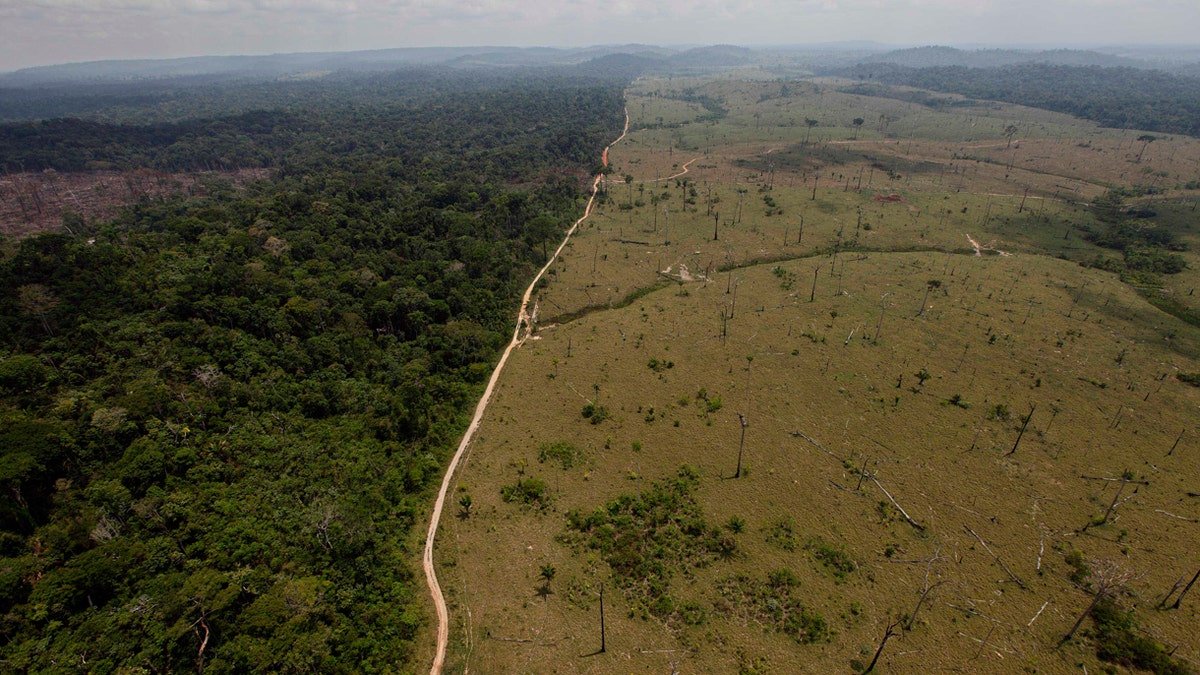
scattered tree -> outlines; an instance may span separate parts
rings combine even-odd
[[[1156,136],[1148,134],[1144,134],[1137,137],[1137,140],[1143,144],[1136,157],[1135,162],[1141,163],[1143,155],[1149,144],[1157,140]]]

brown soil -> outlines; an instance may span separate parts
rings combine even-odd
[[[194,173],[164,173],[146,169],[128,171],[104,171],[80,173],[61,173],[50,170],[39,173],[30,172],[5,175],[0,178],[0,235],[18,239],[39,232],[62,228],[64,215],[71,213],[80,216],[88,223],[113,217],[124,207],[142,200],[180,194],[189,196],[206,194],[206,180],[216,177],[231,180],[238,186],[267,176],[269,169],[245,169],[234,171]]]

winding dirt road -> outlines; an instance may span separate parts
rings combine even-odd
[[[444,664],[448,642],[448,612],[443,594],[436,575],[433,560],[435,538],[453,476],[469,444],[478,428],[492,396],[497,381],[512,351],[521,344],[532,327],[528,311],[529,304],[536,285],[558,257],[581,223],[590,216],[603,173],[595,177],[584,214],[575,222],[551,257],[530,283],[523,296],[512,338],[498,362],[476,407],[473,418],[449,464],[439,490],[431,516],[423,556],[423,567],[429,589],[435,605],[438,622],[436,653],[430,671],[430,675],[441,675]],[[621,135],[604,149],[602,156],[603,165],[608,166],[608,150],[625,138],[630,123],[627,109],[625,115],[625,125]]]
[[[686,174],[689,173],[689,165],[698,160],[702,157],[696,157],[682,165],[682,171],[667,177],[655,179],[647,182],[654,183],[668,181]],[[607,166],[607,162],[605,162],[605,166]]]

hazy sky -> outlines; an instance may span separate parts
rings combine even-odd
[[[32,65],[119,58],[154,58],[216,54],[257,54],[300,51],[336,51],[413,46],[515,45],[572,46],[634,42],[665,44],[725,43],[748,44],[868,40],[900,44],[1026,43],[1061,44],[1146,43],[1197,44],[1200,2],[1195,0],[493,0],[0,0],[0,72]]]

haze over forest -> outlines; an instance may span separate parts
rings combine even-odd
[[[466,3],[443,0],[278,0],[250,2],[227,0],[4,0],[0,2],[0,72],[38,65],[109,59],[171,58],[185,56],[337,51],[407,47],[490,45],[511,46],[571,46],[636,42],[659,44],[800,44],[871,41],[888,45],[949,44],[998,44],[1017,45],[1194,44],[1194,27],[1200,24],[1200,5],[1174,0],[1149,0],[1133,3],[1092,0],[1015,1],[983,0],[909,0],[883,3],[875,0],[760,0],[748,3],[725,0],[667,0],[658,3],[494,0]]]

